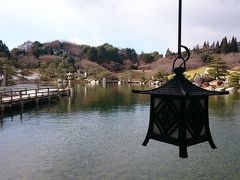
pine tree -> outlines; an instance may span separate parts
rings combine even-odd
[[[15,74],[16,72],[14,67],[11,61],[5,57],[0,57],[0,75],[4,75],[6,79],[6,80],[8,84],[8,80],[12,78]]]
[[[227,54],[228,52],[228,42],[226,37],[222,39],[221,46],[221,53]]]
[[[205,65],[209,63],[211,63],[214,58],[213,54],[212,54],[209,52],[205,51],[206,52],[202,52],[200,55],[201,61],[202,59],[202,64]]]
[[[217,41],[215,48],[220,48],[219,41]]]
[[[0,40],[0,52],[8,52],[9,51],[8,47],[4,44],[2,40]]]
[[[169,57],[173,55],[172,51],[168,48],[166,51],[165,56],[165,57]]]
[[[203,45],[203,49],[206,49],[207,47],[207,45],[206,40]]]
[[[209,70],[208,71],[209,75],[214,78],[217,79],[225,79],[226,75],[228,74],[226,62],[222,61],[221,57],[217,56],[212,60],[212,63],[208,66],[212,68]]]
[[[228,53],[232,52],[231,49],[231,41],[228,41],[228,47],[227,45],[228,49]]]
[[[210,45],[209,47],[209,41],[207,41],[206,45],[206,49],[209,50]]]
[[[218,40],[214,49],[214,52],[218,54],[222,53],[221,52],[221,48],[219,44],[219,42]]]
[[[193,52],[197,54],[201,53],[200,52],[199,46],[198,43],[196,47],[194,47]]]
[[[234,40],[235,40],[233,35],[230,45],[230,52],[234,52]]]
[[[230,73],[229,80],[229,85],[230,87],[234,87],[238,89],[240,88],[240,82],[239,84],[240,80],[240,73],[234,72],[231,74]]]
[[[199,50],[199,45],[197,43],[196,50]]]
[[[237,39],[235,36],[234,44],[234,48],[235,52],[239,52],[238,44]]]
[[[231,41],[230,46],[231,52],[235,52],[234,53],[238,52],[238,47],[236,38],[233,36]]]
[[[10,57],[10,53],[8,47],[4,44],[2,40],[0,40],[0,56],[3,57],[8,57],[9,58]]]
[[[215,48],[215,43],[214,41],[210,47],[213,51]]]

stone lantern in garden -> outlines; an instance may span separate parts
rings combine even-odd
[[[144,91],[138,90],[133,90],[132,93],[145,94],[150,95],[151,102],[150,107],[150,116],[149,125],[146,137],[143,143],[145,147],[150,139],[156,140],[175,145],[179,147],[179,155],[182,159],[188,157],[187,151],[187,147],[190,146],[207,141],[214,150],[216,147],[211,136],[209,125],[209,121],[208,102],[209,96],[228,94],[228,92],[224,92],[208,91],[198,87],[185,78],[183,73],[186,71],[186,62],[190,56],[190,52],[187,47],[181,45],[181,19],[182,1],[179,0],[179,12],[178,55],[173,64],[173,71],[176,75],[164,85],[158,88]],[[181,48],[185,49],[188,55],[185,59],[181,55]],[[174,67],[177,61],[183,62],[178,67]]]
[[[71,84],[71,80],[75,79],[74,78],[74,74],[70,72],[68,73],[67,74],[68,85],[70,88]]]

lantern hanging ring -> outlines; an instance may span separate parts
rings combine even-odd
[[[174,73],[176,73],[177,70],[179,73],[179,69],[181,71],[181,75],[186,69],[186,62],[190,57],[190,51],[186,46],[182,45],[181,44],[181,37],[182,15],[182,0],[179,0],[179,6],[178,23],[178,54],[175,60],[174,60],[172,68]],[[181,52],[181,48],[185,49],[186,53],[187,51],[187,56],[185,57],[182,56]],[[177,60],[182,60],[182,63],[178,66],[180,67],[175,68],[175,64]]]

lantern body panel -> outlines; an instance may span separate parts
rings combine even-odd
[[[152,97],[152,101],[154,102],[154,106],[151,107],[152,111],[150,112],[152,113],[150,121],[152,121],[153,125],[153,134],[156,136],[161,136],[167,138],[171,138],[178,139],[179,122],[180,108],[180,101],[179,99],[161,98],[153,96]]]
[[[163,96],[155,95],[151,95],[150,119],[148,132],[143,145],[147,145],[149,139],[153,139],[175,145],[180,147],[180,153],[180,157],[187,157],[187,147],[192,145],[207,141],[211,144],[212,147],[215,147],[214,143],[213,143],[209,128],[208,109],[208,96],[188,97]],[[181,149],[186,149],[182,151]]]

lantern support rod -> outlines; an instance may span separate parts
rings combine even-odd
[[[181,38],[182,24],[182,0],[179,0],[179,6],[178,21],[178,57],[181,57]]]
[[[185,46],[181,44],[182,32],[182,0],[179,0],[179,4],[178,21],[178,53],[176,58],[173,63],[173,67],[172,68],[174,73],[177,74],[183,74],[183,73],[186,69],[186,62],[190,57],[190,50]],[[178,66],[181,67],[180,70],[176,70],[174,69],[179,69],[179,68],[175,68],[175,63],[178,59],[179,60],[183,62]],[[186,57],[182,57],[181,51],[181,47],[182,48],[186,51],[187,55]]]

